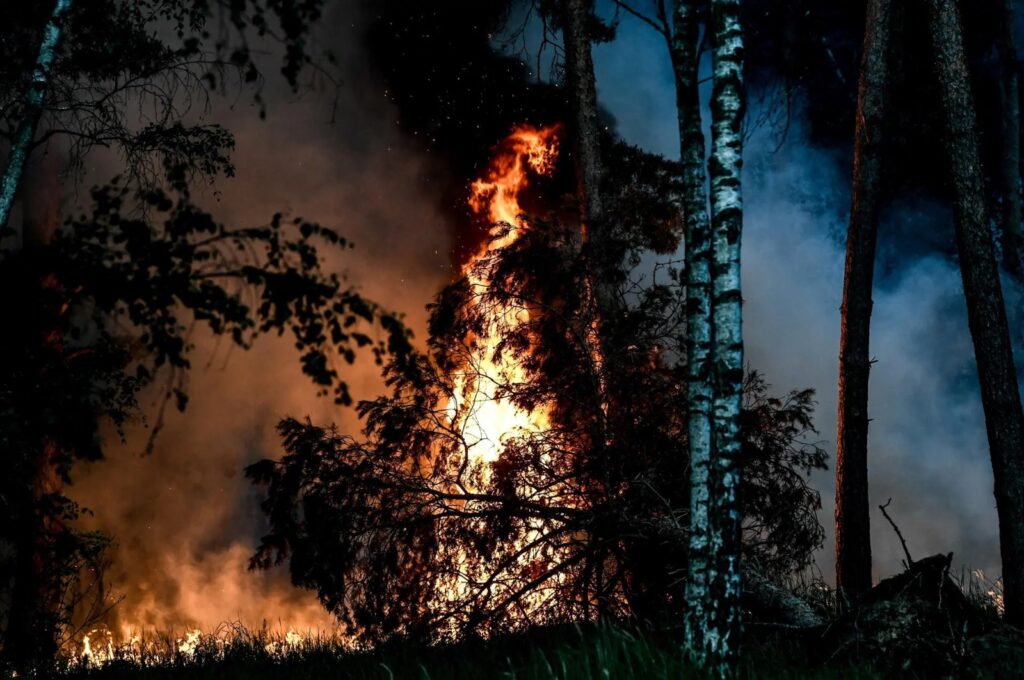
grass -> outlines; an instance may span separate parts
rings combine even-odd
[[[50,671],[45,677],[114,680],[124,678],[151,680],[166,678],[223,679],[246,678],[340,678],[356,680],[428,680],[444,678],[502,680],[587,680],[594,678],[650,680],[704,677],[686,661],[676,633],[649,633],[622,627],[565,626],[538,630],[488,641],[470,641],[451,646],[421,647],[393,646],[374,652],[351,652],[331,640],[310,640],[281,654],[268,650],[266,645],[284,642],[261,634],[240,635],[224,645],[215,644],[212,637],[200,644],[192,655],[178,653],[140,659],[115,659],[99,666],[77,664],[61,671]],[[879,678],[863,668],[847,666],[823,667],[810,662],[791,642],[776,640],[753,641],[745,651],[741,677],[758,678]]]

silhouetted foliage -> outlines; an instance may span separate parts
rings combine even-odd
[[[76,581],[66,565],[95,559],[96,536],[79,534],[69,524],[80,512],[62,493],[75,461],[102,457],[101,424],[108,419],[118,428],[138,413],[136,394],[154,381],[166,385],[166,397],[185,410],[193,330],[197,324],[245,349],[260,335],[290,333],[301,352],[301,368],[321,392],[346,405],[352,400],[337,361],[351,363],[361,347],[381,361],[388,352],[405,352],[409,337],[399,318],[378,308],[323,265],[321,251],[349,246],[333,229],[276,214],[266,226],[229,229],[190,201],[183,180],[177,190],[153,190],[137,195],[116,184],[93,190],[93,213],[72,219],[52,243],[42,247],[0,254],[0,279],[11,294],[0,297],[0,317],[13,321],[0,340],[0,424],[3,454],[8,464],[0,488],[3,511],[0,539],[15,548],[3,567],[15,570],[1,581],[7,598],[27,597],[40,616],[22,614],[40,627],[8,627],[3,649],[10,651],[17,641],[52,650],[57,623],[68,623],[68,613],[55,606]],[[17,607],[6,608],[11,626],[18,617]],[[31,572],[38,588],[24,583]]]
[[[443,291],[432,306],[427,352],[399,356],[384,367],[389,394],[357,405],[365,427],[360,438],[289,418],[280,424],[286,455],[252,465],[246,473],[269,491],[263,507],[271,526],[251,564],[260,569],[287,561],[295,584],[315,590],[326,607],[364,640],[491,635],[542,623],[601,618],[661,619],[682,607],[688,505],[683,367],[679,365],[683,300],[676,273],[661,264],[642,276],[641,255],[653,248],[671,250],[679,234],[669,206],[675,200],[674,165],[636,158],[637,151],[615,146],[609,182],[623,261],[631,264],[617,283],[628,308],[611,329],[615,361],[597,355],[587,286],[589,262],[580,253],[576,227],[540,217],[511,244],[492,248],[462,277]],[[782,400],[768,399],[763,381],[752,376],[748,384],[746,474],[751,478],[746,503],[750,557],[773,575],[804,567],[823,536],[813,513],[820,501],[802,473],[824,465],[824,452],[802,438],[810,432],[811,393],[799,391]],[[496,433],[478,425],[500,399],[533,416]],[[493,235],[500,240],[511,226],[501,224]],[[609,394],[616,408],[601,408]]]
[[[177,159],[204,157],[208,161],[188,167],[208,178],[233,170],[227,155],[234,146],[233,136],[220,125],[204,121],[212,93],[250,92],[263,112],[261,68],[269,61],[249,46],[250,40],[272,35],[283,47],[280,70],[291,88],[300,88],[303,69],[332,78],[328,68],[334,57],[311,47],[310,30],[320,16],[324,0],[285,2],[278,0],[144,0],[136,3],[117,0],[74,2],[65,22],[48,86],[35,147],[46,145],[52,137],[65,138],[71,149],[70,159],[79,167],[90,150],[108,147],[120,154],[126,177],[150,184],[159,183],[162,159],[169,154]],[[52,9],[52,2],[5,3],[2,42],[5,58],[0,69],[0,136],[11,141],[22,119],[24,100],[44,25]]]
[[[314,223],[275,216],[261,227],[228,228],[190,200],[189,185],[233,174],[231,132],[205,120],[211,94],[247,90],[261,106],[263,56],[249,47],[250,38],[272,37],[282,44],[281,72],[294,90],[304,69],[325,75],[332,56],[311,47],[310,29],[320,16],[323,1],[103,0],[74,3],[65,18],[33,148],[44,146],[56,136],[67,140],[71,170],[81,170],[87,153],[97,148],[113,149],[123,163],[121,179],[92,191],[91,212],[72,218],[52,240],[23,225],[23,240],[0,252],[0,279],[5,285],[0,310],[9,330],[0,341],[0,448],[7,463],[0,487],[0,654],[18,666],[52,657],[59,632],[73,632],[75,610],[88,618],[91,607],[107,605],[100,568],[106,537],[76,532],[72,522],[82,511],[62,493],[76,461],[102,457],[101,429],[108,420],[118,430],[139,413],[136,395],[153,382],[161,384],[168,401],[185,410],[192,330],[199,325],[245,349],[261,334],[289,332],[302,353],[300,366],[319,390],[344,405],[352,401],[337,363],[351,363],[360,347],[381,357],[407,346],[406,332],[398,318],[377,308],[322,265],[321,251],[349,245],[336,232]],[[42,33],[53,4],[5,3],[0,74],[0,136],[11,139],[25,115],[25,96]],[[154,437],[163,424],[163,407],[152,424]]]

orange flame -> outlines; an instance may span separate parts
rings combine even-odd
[[[539,430],[548,426],[544,411],[527,412],[497,396],[497,386],[524,382],[528,377],[515,358],[496,361],[494,355],[502,330],[526,322],[529,317],[525,308],[510,306],[488,311],[488,325],[476,340],[472,365],[455,377],[455,391],[448,407],[448,414],[467,442],[471,462],[478,467],[482,480],[489,477],[489,464],[499,459],[505,438],[518,432]],[[557,159],[559,125],[540,128],[524,125],[514,129],[499,147],[484,176],[472,183],[468,204],[475,213],[489,220],[491,237],[463,268],[472,290],[480,292],[489,285],[484,268],[475,266],[489,253],[514,243],[530,226],[524,217],[520,200],[533,178],[551,175]],[[143,639],[135,626],[123,625],[119,635],[107,629],[93,629],[75,643],[71,663],[102,666],[118,657],[152,664],[175,657],[192,658],[203,645],[222,651],[235,635],[229,630],[207,635],[191,627],[168,645],[156,645]],[[301,648],[327,629],[309,626],[306,638],[291,629],[266,643],[266,651],[272,655],[284,655]],[[442,597],[455,598],[465,593],[466,583],[460,582],[443,589]],[[344,632],[336,631],[331,636],[344,641]],[[523,561],[537,558],[532,553],[523,556]],[[455,558],[464,561],[464,554]]]
[[[507,307],[491,312],[486,330],[476,340],[479,346],[472,365],[456,379],[456,390],[448,409],[454,421],[460,421],[461,431],[468,444],[470,458],[476,463],[491,463],[499,458],[505,437],[518,431],[539,429],[545,426],[547,417],[541,412],[528,413],[496,395],[498,385],[522,382],[527,378],[516,360],[499,362],[493,358],[500,339],[500,329],[515,326],[528,320],[528,312],[520,307]],[[557,159],[559,125],[540,128],[523,125],[514,129],[500,147],[485,176],[472,183],[469,204],[473,211],[491,221],[491,238],[463,268],[472,291],[483,291],[489,284],[485,274],[475,265],[487,254],[515,242],[528,227],[519,201],[533,176],[551,175]]]
[[[503,356],[498,360],[496,351],[504,333],[529,321],[529,312],[523,305],[503,304],[485,309],[485,326],[479,335],[468,339],[467,366],[454,377],[454,391],[446,409],[453,428],[461,433],[465,453],[478,479],[485,483],[490,478],[491,464],[499,459],[508,438],[520,433],[541,431],[549,426],[547,414],[543,407],[529,412],[498,395],[500,386],[522,384],[529,379],[518,357]],[[490,284],[485,258],[490,254],[515,242],[531,227],[524,216],[520,201],[532,178],[552,174],[557,159],[559,126],[540,128],[524,125],[514,129],[498,148],[484,177],[472,183],[469,204],[474,212],[490,221],[490,237],[475,256],[464,265],[463,272],[474,295],[484,293]],[[484,580],[458,548],[451,556],[459,566],[457,578],[439,589],[440,602],[455,603],[470,592],[471,582]],[[536,536],[536,529],[511,540],[525,546]],[[518,558],[525,564],[538,559],[537,551],[526,551]],[[524,598],[526,607],[539,606],[540,600],[532,595]]]
[[[471,186],[470,207],[477,213],[488,217],[492,225],[492,236],[497,234],[497,229],[504,225],[513,227],[504,240],[490,242],[484,246],[484,251],[500,248],[512,243],[518,236],[518,229],[529,227],[523,220],[519,199],[529,184],[531,174],[538,176],[549,175],[553,172],[558,153],[558,125],[538,129],[528,125],[516,127],[502,145],[502,152],[493,159],[485,177],[477,180]]]

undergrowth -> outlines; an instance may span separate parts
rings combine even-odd
[[[428,647],[394,644],[375,651],[359,652],[344,648],[336,639],[312,638],[291,646],[282,638],[259,633],[241,634],[220,645],[211,637],[201,640],[189,654],[176,651],[139,658],[115,658],[100,665],[79,662],[35,676],[76,679],[165,678],[342,678],[356,680],[424,680],[448,678],[502,680],[586,680],[597,678],[649,680],[703,677],[687,661],[679,641],[680,632],[648,632],[622,627],[569,626],[543,629],[487,641],[466,641],[456,645]],[[740,678],[879,678],[864,668],[847,665],[824,667],[807,659],[797,646],[784,640],[768,638],[750,642],[745,652]]]

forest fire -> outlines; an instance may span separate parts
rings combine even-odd
[[[205,633],[198,629],[187,629],[179,636],[144,635],[134,631],[119,641],[110,630],[105,628],[94,629],[83,635],[78,649],[67,656],[66,661],[69,666],[100,667],[115,661],[130,662],[144,666],[151,666],[174,660],[192,661],[201,655],[207,657],[221,657],[233,646],[245,646],[263,653],[272,658],[281,658],[306,648],[312,643],[319,645],[339,643],[339,640],[318,634],[314,637],[303,635],[290,628],[283,634],[270,634],[265,631],[252,632],[229,626],[222,626],[213,632]]]
[[[507,331],[529,321],[529,312],[521,305],[490,304],[480,315],[488,321],[483,331],[464,340],[468,350],[461,354],[468,362],[450,376],[454,388],[445,410],[450,429],[459,433],[477,485],[482,488],[489,484],[491,465],[499,459],[508,437],[539,432],[548,426],[546,410],[542,407],[527,412],[502,396],[501,387],[524,383],[528,378],[518,358],[506,352],[499,360],[498,346]],[[474,294],[470,304],[485,304],[480,297],[490,286],[486,256],[510,245],[530,228],[520,203],[532,180],[553,174],[558,152],[559,125],[537,128],[521,124],[498,145],[485,173],[471,184],[468,203],[474,214],[489,224],[487,242],[463,265],[462,274]],[[150,630],[133,618],[133,602],[124,602],[128,614],[119,616],[117,626],[92,628],[73,644],[69,657],[97,666],[117,658],[155,661],[165,657],[193,658],[201,649],[217,654],[232,644],[255,634],[238,626],[222,625],[210,633],[188,626],[177,636]],[[304,635],[289,627],[283,635],[261,631],[258,645],[271,655],[282,655],[302,647],[310,638],[342,645],[350,644],[347,636],[320,626],[303,626]],[[453,549],[464,578],[456,578],[438,587],[439,607],[446,601],[460,601],[470,594],[474,580],[480,577],[458,547]],[[520,534],[514,542],[524,546],[537,536],[536,529]],[[524,564],[539,557],[526,549],[521,558]],[[297,612],[300,622],[304,612]]]
[[[495,359],[502,332],[527,320],[528,311],[522,307],[507,306],[487,310],[487,328],[477,337],[468,340],[476,346],[469,354],[472,363],[456,381],[456,389],[448,407],[453,423],[466,439],[471,458],[480,463],[492,463],[500,456],[503,437],[516,431],[542,429],[546,423],[542,409],[528,414],[497,395],[497,386],[520,383],[526,378],[515,357],[500,361]],[[524,125],[516,127],[502,143],[485,176],[472,183],[469,204],[475,213],[488,219],[491,225],[489,239],[462,269],[472,291],[486,290],[490,284],[484,270],[475,266],[487,253],[511,245],[529,227],[520,205],[520,197],[529,185],[531,176],[549,175],[553,172],[558,153],[558,124],[542,128]]]
[[[42,0],[18,5],[1,28],[0,291],[0,441],[0,677],[412,677],[623,678],[818,676],[1010,677],[1024,668],[1024,427],[1020,370],[1024,256],[1020,4],[957,1],[830,3],[807,13],[796,0],[459,2],[281,0]],[[879,536],[878,510],[896,537]]]

